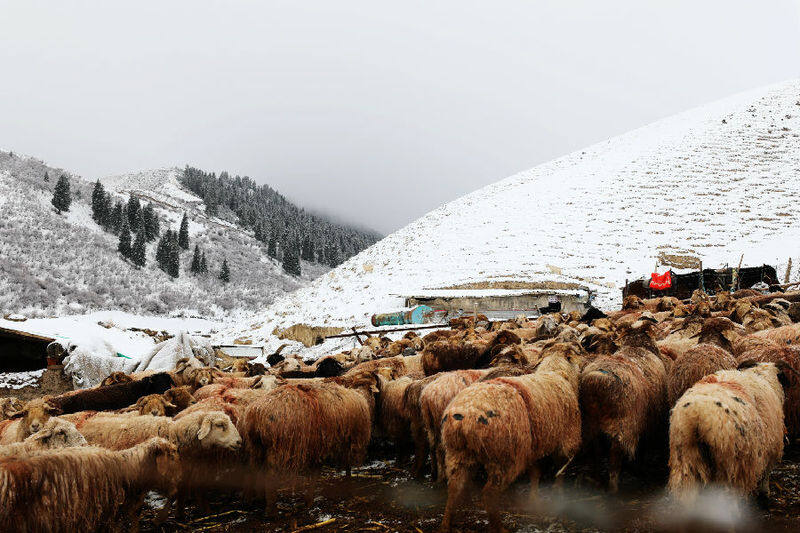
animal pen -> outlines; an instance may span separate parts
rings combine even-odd
[[[627,283],[623,289],[623,298],[630,295],[634,295],[643,298],[671,296],[681,299],[689,299],[695,289],[701,289],[710,294],[715,294],[719,292],[750,288],[762,282],[771,287],[779,283],[775,268],[769,265],[763,265],[758,267],[727,268],[715,269],[704,269],[682,274],[675,273],[672,269],[660,275],[653,274],[651,279],[640,279]]]

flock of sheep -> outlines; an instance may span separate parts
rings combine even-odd
[[[635,461],[645,443],[669,444],[669,489],[678,501],[689,502],[707,485],[723,486],[739,497],[757,494],[768,496],[770,471],[782,457],[785,438],[800,435],[800,322],[800,293],[763,295],[747,290],[711,297],[697,290],[691,300],[625,298],[622,310],[595,317],[555,314],[493,323],[480,316],[452,320],[450,326],[421,337],[411,332],[397,341],[372,336],[360,348],[322,358],[309,366],[297,357],[272,354],[269,368],[240,361],[227,370],[204,367],[196,360],[184,360],[170,373],[112,374],[101,386],[20,404],[10,398],[0,402],[0,528],[5,531],[65,531],[137,526],[146,493],[154,489],[169,501],[157,519],[164,520],[173,505],[179,517],[189,497],[203,507],[207,490],[241,492],[245,498],[265,501],[268,514],[275,513],[279,489],[288,486],[301,490],[310,504],[321,468],[327,465],[349,470],[363,462],[372,439],[392,441],[401,463],[413,454],[412,473],[422,479],[429,466],[432,479],[447,484],[448,494],[441,529],[450,530],[471,481],[479,477],[490,530],[501,531],[500,499],[509,485],[525,474],[531,483],[531,499],[535,499],[542,474],[560,484],[566,467],[579,453],[604,473],[608,491],[616,492],[624,463]]]

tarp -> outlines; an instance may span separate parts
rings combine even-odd
[[[668,289],[672,287],[672,282],[671,271],[667,271],[663,274],[653,273],[651,274],[650,289],[659,290],[663,290]]]
[[[128,373],[149,370],[173,370],[178,360],[187,358],[199,360],[198,364],[210,366],[214,363],[215,354],[211,345],[204,339],[192,336],[184,331],[175,336],[154,346],[152,350],[140,358],[130,358],[118,353],[110,343],[104,340],[98,340],[94,343],[82,342],[76,344],[72,343],[65,349],[69,354],[64,360],[64,370],[71,378],[76,388],[92,387],[100,384],[107,376],[116,371]]]

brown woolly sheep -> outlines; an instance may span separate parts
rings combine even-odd
[[[115,451],[93,447],[82,447],[41,451],[24,457],[0,458],[0,531],[52,532],[93,531],[109,528],[124,506],[131,506],[128,516],[135,525],[139,520],[131,511],[137,511],[139,505],[146,491],[155,489],[170,494],[177,478],[176,464],[177,454],[175,447],[164,439],[154,438],[127,450]]]
[[[763,339],[771,341],[781,345],[791,345],[800,344],[800,324],[793,324],[766,330],[755,332],[753,336]]]
[[[662,360],[657,356],[658,349],[649,336],[649,322],[639,320],[619,341],[621,348],[612,355],[599,356],[588,363],[581,373],[580,384],[580,397],[584,420],[585,440],[597,443],[602,436],[609,441],[609,490],[616,493],[623,458],[633,459],[641,437],[646,433],[658,427],[666,413],[666,369]]]
[[[50,403],[48,399],[42,398],[30,400],[26,403],[22,410],[15,413],[11,419],[0,422],[0,444],[7,444],[23,441],[32,434],[42,429],[51,416],[61,414],[61,410]]]
[[[414,377],[419,377],[423,376],[422,355],[415,355],[413,356],[401,356],[378,359],[361,363],[353,367],[344,373],[342,377],[354,376],[377,371],[382,368],[388,368],[392,369],[395,377],[399,377],[407,375]]]
[[[174,387],[166,391],[163,395],[166,401],[174,406],[174,407],[167,409],[167,416],[174,416],[188,407],[196,403],[196,400],[192,394],[190,386],[181,386],[179,387]]]
[[[116,371],[118,372],[113,372],[101,382],[100,386],[103,387],[120,383],[125,383],[133,381],[132,377],[122,372]]]
[[[373,373],[345,378],[330,378],[320,382],[283,385],[267,393],[249,405],[242,421],[244,439],[254,468],[265,468],[266,511],[273,512],[278,478],[301,473],[312,474],[324,463],[330,461],[345,468],[349,476],[351,467],[359,464],[363,461],[371,434],[372,419],[374,411],[374,394],[378,392],[378,378]],[[308,484],[306,496],[308,504],[313,492],[313,484]]]
[[[23,403],[18,399],[14,397],[9,397],[5,398],[0,398],[0,421],[7,420],[13,417],[13,416],[24,408]]]
[[[673,364],[668,370],[668,399],[670,407],[685,391],[702,378],[719,370],[728,370],[736,368],[737,363],[733,353],[733,346],[731,340],[735,341],[742,327],[726,318],[707,318],[704,323],[698,339],[699,344],[691,348],[676,358]]]
[[[151,394],[161,394],[173,386],[173,378],[167,372],[161,372],[144,376],[131,382],[119,383],[103,387],[99,387],[74,391],[51,398],[49,402],[58,407],[65,413],[71,413],[89,410],[101,410],[122,409],[135,403],[139,398]]]
[[[205,413],[209,412],[220,411],[224,412],[231,420],[238,431],[240,428],[240,424],[243,413],[239,406],[228,402],[221,394],[202,399],[193,404],[174,416],[174,420],[179,420],[195,413],[201,412]]]
[[[644,309],[645,307],[643,300],[639,297],[635,295],[627,295],[623,300],[622,306],[622,310],[635,310]]]
[[[739,358],[739,362],[751,361],[766,362],[785,364],[795,372],[784,371],[784,418],[788,434],[795,437],[800,435],[800,373],[800,353],[798,347],[774,345],[775,346],[761,347],[743,353]]]
[[[410,430],[410,420],[403,404],[403,398],[408,387],[414,380],[406,375],[395,380],[382,380],[377,405],[377,418],[378,428],[385,437],[394,442],[401,455],[412,441]]]
[[[438,374],[436,378],[422,390],[419,400],[420,410],[422,417],[422,421],[431,456],[432,474],[433,479],[440,481],[444,479],[444,450],[441,446],[440,437],[440,429],[442,416],[446,407],[457,394],[466,388],[475,383],[488,373],[488,370],[457,370]]]
[[[702,486],[713,484],[725,485],[744,495],[757,489],[767,497],[769,493],[769,473],[783,454],[784,425],[782,413],[783,393],[777,365],[761,363],[748,368],[720,371],[706,377],[687,391],[672,410],[670,420],[670,468],[669,487],[671,492],[681,500],[690,501]]]
[[[403,397],[403,409],[409,421],[411,436],[415,446],[415,459],[413,469],[413,474],[416,479],[422,479],[426,460],[429,453],[427,436],[425,431],[419,399],[424,388],[437,378],[437,374],[420,379],[414,381],[406,387]]]
[[[83,446],[88,443],[72,422],[56,417],[51,417],[41,430],[27,437],[24,441],[0,446],[0,457],[21,456],[37,451],[49,449]]]
[[[168,409],[174,410],[178,407],[171,403],[161,394],[152,394],[141,398],[133,406],[123,411],[134,411],[141,415],[166,416]]]
[[[492,349],[501,345],[504,338],[505,331],[479,335],[470,330],[464,332],[462,336],[456,336],[426,345],[422,353],[422,364],[425,375],[432,375],[438,372],[474,368],[485,355],[489,354]]]
[[[517,478],[526,471],[530,477],[532,498],[536,498],[539,475],[539,461],[550,455],[569,461],[577,452],[581,441],[581,419],[577,388],[579,372],[577,366],[558,355],[544,357],[534,373],[516,377],[500,378],[475,384],[462,390],[448,405],[442,419],[442,440],[445,450],[448,485],[448,497],[441,530],[450,531],[453,515],[463,497],[471,475],[482,466],[488,478],[483,489],[483,502],[489,516],[489,531],[502,531],[498,506],[500,494]]]

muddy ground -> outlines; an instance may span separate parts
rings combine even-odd
[[[533,506],[528,497],[528,485],[524,481],[514,485],[505,498],[504,525],[511,531],[529,532],[540,531],[614,531],[633,532],[656,531],[797,531],[800,527],[800,443],[787,447],[783,461],[773,474],[771,486],[772,494],[766,508],[753,500],[743,509],[735,512],[733,502],[722,494],[705,495],[695,513],[680,513],[666,501],[663,490],[666,479],[665,457],[655,452],[624,472],[619,496],[608,496],[595,478],[590,459],[581,458],[567,468],[562,493],[543,484],[539,506]],[[372,449],[369,464],[355,470],[349,481],[341,472],[326,469],[319,483],[313,506],[308,510],[301,495],[283,489],[280,494],[278,518],[266,519],[260,505],[244,503],[239,495],[212,495],[209,510],[205,513],[190,505],[186,519],[178,521],[173,513],[165,524],[157,526],[153,524],[154,508],[145,512],[141,530],[151,532],[184,530],[218,532],[271,531],[436,532],[442,517],[447,490],[428,481],[417,482],[412,479],[407,466],[399,467],[386,449]],[[486,514],[480,509],[477,485],[471,502],[459,513],[454,526],[456,531],[469,533],[486,531]]]

